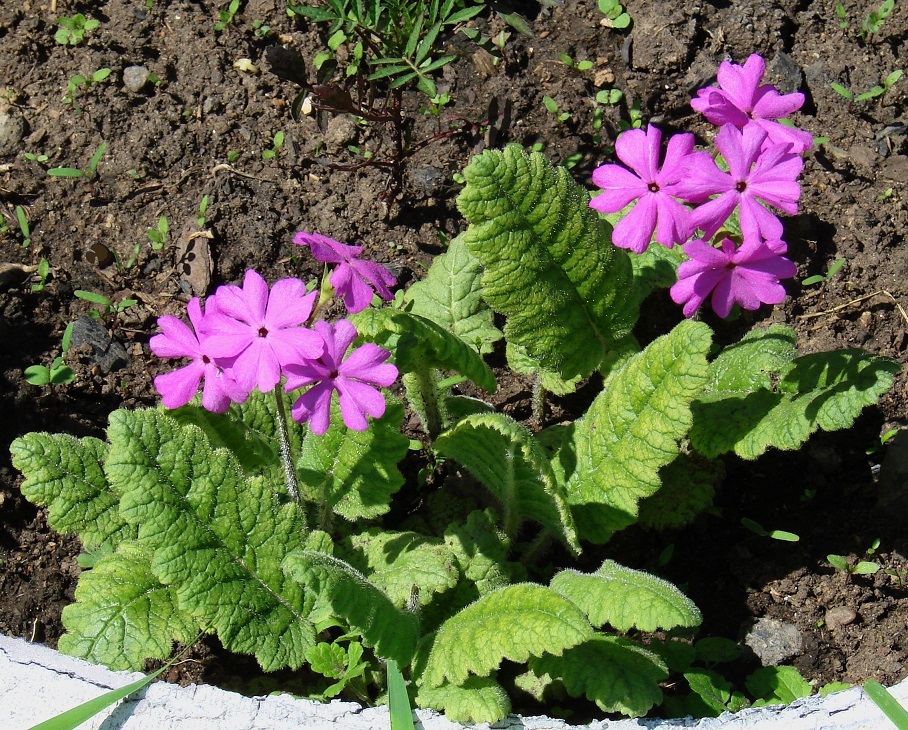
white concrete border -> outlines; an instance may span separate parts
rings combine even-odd
[[[386,708],[364,708],[349,702],[317,703],[285,695],[251,698],[209,686],[182,687],[157,681],[143,691],[80,726],[80,730],[318,730],[389,730]],[[0,729],[5,730],[27,730],[36,724],[113,688],[121,687],[141,677],[138,673],[116,672],[63,655],[44,646],[0,635]],[[810,697],[783,708],[748,709],[734,715],[727,713],[716,719],[598,721],[582,727],[586,730],[629,730],[643,728],[697,728],[701,730],[883,730],[894,727],[859,687],[824,698]],[[543,717],[512,717],[491,726],[485,723],[472,726],[472,730],[504,729],[515,730],[580,730],[562,721]],[[436,712],[419,710],[417,730],[458,730],[461,726],[450,722]],[[890,690],[899,701],[908,706],[908,678]]]

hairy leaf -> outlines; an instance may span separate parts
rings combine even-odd
[[[707,355],[712,334],[705,324],[684,320],[668,334],[655,340],[642,352],[630,358],[620,370],[611,375],[585,415],[576,422],[566,435],[557,457],[561,463],[557,469],[565,475],[568,496],[581,536],[595,542],[605,542],[614,531],[624,528],[636,519],[639,500],[653,494],[660,486],[659,470],[675,459],[679,451],[678,441],[686,435],[692,421],[690,402],[701,393],[707,378]]]
[[[657,529],[678,528],[689,524],[701,513],[712,505],[716,486],[725,474],[723,463],[706,459],[694,452],[687,454],[681,454],[672,462],[660,470],[661,488],[653,495],[640,502],[639,523],[648,528]]]
[[[467,377],[488,392],[494,392],[497,386],[492,371],[472,346],[433,321],[421,316],[393,308],[369,308],[350,317],[361,336],[391,350],[396,365],[405,373],[428,368],[434,368],[457,372]]]
[[[321,437],[308,431],[297,466],[300,492],[311,502],[323,506],[327,513],[334,512],[349,520],[376,517],[388,511],[390,498],[404,483],[404,478],[396,466],[406,454],[409,441],[399,430],[403,417],[403,405],[389,395],[385,414],[379,419],[372,420],[368,429],[360,432],[349,429],[343,423],[338,402],[332,403],[331,424],[327,432]]]
[[[506,659],[523,663],[530,657],[548,653],[556,655],[590,638],[593,632],[583,613],[571,602],[552,590],[535,584],[524,583],[508,586],[488,593],[447,620],[438,631],[428,657],[421,684],[429,688],[440,686],[447,680],[454,684],[461,685],[470,675],[487,676]]]
[[[503,414],[492,413],[469,416],[435,440],[434,447],[439,453],[460,462],[496,496],[502,506],[505,532],[511,537],[515,535],[522,519],[533,519],[549,529],[576,553],[580,552],[572,517],[563,493],[563,488],[558,484],[544,451],[526,427]]]
[[[502,338],[502,333],[493,325],[493,313],[482,299],[480,278],[481,264],[468,252],[461,234],[451,242],[447,251],[434,259],[425,279],[414,284],[406,291],[403,299],[405,307],[410,302],[409,311],[433,321],[446,329],[468,344],[481,354],[489,354],[493,349],[494,343]]]
[[[671,583],[647,573],[622,566],[607,559],[595,573],[589,575],[569,568],[558,573],[551,580],[551,588],[569,599],[584,611],[594,626],[608,624],[619,631],[626,632],[633,628],[649,632],[681,626],[690,627],[699,625],[702,617],[695,604]]]
[[[347,621],[351,629],[360,633],[366,645],[374,647],[379,656],[396,660],[402,667],[409,664],[415,652],[418,635],[418,625],[415,615],[398,609],[387,595],[347,563],[327,554],[301,550],[288,555],[284,560],[283,568],[291,578],[328,601],[335,614]]]
[[[791,666],[768,666],[756,670],[748,676],[745,682],[747,689],[756,699],[752,706],[756,707],[783,704],[789,704],[797,699],[811,695],[813,691],[811,684],[805,680],[796,668]]]
[[[63,622],[68,631],[59,640],[60,652],[106,665],[112,669],[141,671],[147,658],[164,659],[170,655],[174,641],[188,643],[196,637],[200,627],[190,616],[176,607],[172,587],[163,585],[151,571],[152,551],[136,541],[122,541],[115,552],[99,560],[93,569],[82,574],[75,592],[76,602],[63,608]]]
[[[515,144],[500,150],[489,150],[476,157],[463,173],[468,183],[458,199],[458,207],[471,224],[464,236],[468,249],[483,265],[482,294],[493,310],[506,316],[505,335],[508,342],[524,347],[541,368],[556,372],[565,380],[591,374],[614,343],[628,333],[638,313],[625,294],[631,283],[631,265],[627,253],[610,245],[611,226],[588,207],[588,195],[563,168],[555,168],[539,153],[528,154]]]
[[[113,547],[122,540],[133,539],[137,531],[119,515],[119,496],[113,491],[103,470],[103,462],[107,455],[108,445],[104,442],[92,437],[80,439],[64,434],[30,433],[12,441],[11,449],[13,465],[26,476],[20,491],[33,504],[48,506],[48,524],[60,533],[78,533],[86,552],[93,552],[105,546]]]
[[[457,557],[462,574],[477,587],[479,594],[484,594],[507,585],[509,577],[506,568],[506,559],[510,543],[506,535],[496,527],[495,521],[488,511],[474,511],[469,514],[466,523],[453,523],[445,531],[445,543],[451,547]]]
[[[593,701],[605,712],[617,712],[634,717],[641,716],[662,701],[662,692],[658,684],[668,678],[668,669],[658,656],[624,638],[597,635],[593,639],[565,651],[561,657],[546,656],[530,661],[534,672],[560,678],[569,694],[573,696],[584,696]]]
[[[732,393],[749,392],[758,388],[768,389],[772,387],[772,378],[783,370],[796,357],[795,334],[791,328],[780,325],[773,325],[764,329],[755,329],[749,332],[737,343],[727,346],[709,365],[709,381],[705,393]]]
[[[537,377],[541,386],[547,391],[559,396],[567,395],[574,392],[582,378],[578,375],[567,380],[563,379],[558,373],[541,367],[536,359],[532,358],[523,347],[509,342],[506,346],[506,355],[509,367],[515,372],[526,375],[532,375]]]
[[[346,542],[365,564],[363,572],[367,574],[370,581],[387,594],[391,601],[397,606],[403,606],[412,599],[414,586],[418,591],[418,605],[425,605],[432,601],[434,594],[445,592],[456,585],[460,574],[454,552],[439,540],[433,540],[411,532],[392,532],[373,528],[347,538]]]
[[[154,549],[152,571],[162,583],[173,586],[179,608],[194,617],[198,624],[215,629],[227,650],[255,654],[265,671],[302,666],[305,650],[315,643],[314,627],[308,619],[302,588],[284,577],[280,567],[282,559],[304,541],[305,525],[296,504],[279,504],[284,487],[260,477],[246,477],[234,457],[225,450],[212,448],[204,433],[196,426],[182,426],[160,410],[149,409],[131,412],[119,410],[111,414],[108,432],[111,444],[105,472],[121,496],[120,512],[130,523],[139,527],[139,539]]]
[[[420,707],[443,710],[448,720],[458,723],[494,723],[506,717],[511,712],[511,703],[503,687],[492,677],[470,677],[461,686],[447,683],[435,688],[420,687],[416,697],[416,702]]]
[[[899,366],[895,361],[859,350],[847,349],[813,354],[797,358],[782,370],[776,390],[762,387],[739,393],[714,392],[703,396],[693,405],[694,423],[690,435],[692,445],[698,451],[710,458],[731,451],[746,459],[754,459],[771,447],[786,450],[798,449],[817,428],[828,431],[850,427],[863,408],[874,403],[890,388]]]

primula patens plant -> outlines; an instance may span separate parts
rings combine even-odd
[[[677,637],[701,623],[700,612],[680,590],[661,578],[608,558],[608,543],[613,534],[638,522],[653,528],[682,526],[709,505],[727,453],[751,460],[771,449],[798,449],[816,429],[844,429],[891,385],[896,363],[855,349],[798,356],[793,330],[782,325],[760,327],[722,348],[706,323],[688,318],[644,347],[632,335],[642,300],[656,287],[668,287],[689,316],[710,296],[717,315],[781,301],[781,280],[792,273],[773,208],[793,214],[804,136],[773,121],[800,104],[760,84],[762,58],[740,67],[723,63],[719,88],[702,91],[693,104],[722,127],[716,139],[723,167],[684,135],[671,138],[661,168],[658,129],[630,130],[616,142],[617,155],[629,168],[605,164],[593,176],[604,192],[594,198],[563,169],[516,146],[482,152],[466,169],[458,207],[469,224],[418,283],[392,297],[393,278],[384,267],[361,258],[362,248],[303,231],[294,239],[331,270],[319,287],[289,277],[269,285],[256,271],[187,306],[188,321],[165,315],[149,346],[160,358],[184,358],[184,365],[155,379],[162,407],[112,412],[105,440],[32,432],[11,446],[27,499],[46,507],[54,529],[78,534],[85,549],[75,603],[64,610],[60,650],[119,669],[138,669],[203,631],[215,634],[228,651],[254,654],[265,671],[306,668],[311,696],[326,698],[348,690],[366,702],[384,697],[382,662],[394,661],[409,680],[417,706],[442,709],[455,721],[501,720],[516,696],[563,704],[566,696],[584,698],[606,712],[637,716],[660,704],[670,671],[683,672],[695,694],[712,691],[679,657],[692,647]],[[496,379],[484,358],[502,337],[510,368],[533,379],[538,404],[550,393],[567,394],[586,378],[602,386],[578,419],[534,432],[479,398],[456,393],[452,383],[471,380],[474,393],[495,391]],[[399,378],[407,406],[422,420],[430,464],[446,463],[433,480],[406,480],[400,466],[412,442],[401,433],[405,404],[386,390]],[[331,296],[342,298],[349,316],[331,324],[319,318]],[[655,631],[667,632],[666,640],[644,640]]]

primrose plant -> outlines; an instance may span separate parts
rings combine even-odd
[[[514,146],[480,153],[466,169],[458,206],[469,225],[432,264],[425,279],[392,296],[393,276],[354,246],[302,231],[294,239],[330,272],[319,285],[290,277],[269,285],[256,271],[187,306],[188,321],[164,315],[149,347],[161,358],[184,358],[188,363],[155,379],[163,407],[113,412],[105,440],[32,432],[11,446],[27,499],[46,506],[52,527],[80,535],[85,552],[75,603],[64,610],[60,650],[120,669],[136,669],[203,632],[216,634],[227,651],[254,654],[265,671],[308,666],[309,695],[324,698],[343,693],[370,702],[385,696],[383,664],[402,670],[418,706],[442,709],[455,721],[494,722],[509,714],[512,698],[564,706],[565,697],[584,698],[604,712],[640,716],[666,701],[666,711],[739,709],[750,701],[741,691],[716,706],[721,681],[697,667],[689,638],[702,619],[697,607],[676,587],[655,575],[609,559],[608,543],[615,533],[637,523],[652,529],[683,526],[710,505],[727,454],[751,460],[772,449],[798,449],[814,431],[845,428],[890,386],[898,364],[856,349],[798,355],[793,330],[781,325],[754,328],[739,341],[720,346],[707,323],[691,318],[708,298],[717,316],[782,301],[782,280],[795,274],[774,210],[795,213],[801,158],[811,136],[776,122],[800,106],[800,95],[781,95],[762,82],[763,60],[753,56],[743,67],[723,63],[717,88],[701,90],[693,105],[717,125],[720,166],[687,135],[672,136],[660,167],[660,130],[629,129],[615,144],[622,167],[607,163],[593,174],[603,192],[595,197],[542,155]],[[546,394],[568,394],[586,381],[598,392],[577,419],[533,431],[477,395],[496,390],[496,378],[485,359],[502,337],[508,366],[533,381],[538,424],[544,424]],[[644,297],[664,286],[689,317],[645,346],[632,333]],[[401,434],[405,405],[389,388],[400,394],[425,430],[419,442]],[[349,315],[333,323],[321,319],[332,296],[340,297]],[[779,698],[751,692],[757,703]],[[469,396],[455,388],[470,380]]]

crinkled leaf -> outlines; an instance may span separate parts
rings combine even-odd
[[[639,305],[655,288],[668,288],[677,281],[677,268],[684,259],[683,246],[675,246],[671,248],[655,243],[649,246],[642,254],[635,254],[631,259],[633,270],[633,285],[628,294]]]
[[[526,427],[503,414],[492,413],[466,417],[434,441],[434,448],[440,454],[459,461],[496,496],[502,505],[506,533],[513,537],[522,519],[532,519],[546,527],[576,553],[580,552],[572,517],[561,486],[557,481],[544,451]]]
[[[594,626],[608,624],[619,631],[626,632],[633,628],[649,632],[681,626],[690,627],[700,625],[702,615],[693,602],[671,583],[648,573],[625,567],[607,559],[595,573],[588,574],[569,569],[556,573],[551,582],[552,589],[569,599],[584,611]]]
[[[226,448],[234,454],[245,471],[256,472],[275,464],[279,458],[276,441],[270,441],[259,431],[252,428],[235,415],[214,413],[196,405],[190,405],[169,411],[170,415],[181,424],[197,426],[205,432],[212,446]],[[256,391],[253,397],[257,400],[265,396]],[[249,405],[246,409],[248,413],[253,406]]]
[[[502,332],[493,325],[493,313],[482,299],[480,277],[482,266],[467,250],[461,234],[451,242],[447,251],[434,259],[425,279],[414,284],[408,289],[403,298],[405,308],[410,303],[408,311],[431,320],[448,330],[482,354],[487,354],[493,350],[494,343],[502,338]]]
[[[460,574],[456,557],[452,549],[440,541],[424,537],[412,532],[392,532],[374,528],[350,536],[345,541],[364,563],[362,572],[368,575],[369,580],[388,595],[394,605],[403,606],[413,597],[414,587],[418,590],[418,605],[425,605],[432,601],[434,594],[445,592],[456,585]],[[351,563],[357,564],[352,558]]]
[[[662,701],[662,692],[658,684],[668,678],[668,668],[657,655],[624,638],[607,636],[597,636],[591,640],[566,650],[561,657],[545,656],[531,661],[531,668],[539,674],[546,674],[561,679],[568,693],[575,697],[584,696],[593,701],[605,712],[617,712],[634,717],[641,716]]]
[[[327,554],[301,550],[288,555],[283,564],[284,570],[292,579],[330,603],[332,610],[349,624],[351,629],[360,633],[365,644],[374,648],[379,656],[394,659],[403,667],[409,664],[415,652],[418,635],[418,625],[415,615],[398,609],[387,595],[346,562]]]
[[[531,656],[540,656],[546,653],[559,655],[566,649],[592,637],[592,629],[580,609],[551,589],[534,584],[524,583],[508,586],[488,593],[447,620],[437,632],[422,677],[422,686],[438,687],[447,680],[454,684],[463,684],[470,675],[487,676],[506,659],[523,663]]]
[[[503,687],[492,677],[470,677],[461,686],[447,683],[435,688],[420,687],[415,700],[420,707],[443,710],[448,720],[458,723],[493,723],[506,717],[511,712],[511,703]]]
[[[725,474],[723,463],[719,461],[708,460],[693,452],[688,454],[681,454],[672,462],[660,470],[661,487],[655,494],[640,502],[639,523],[645,527],[659,530],[663,529],[683,527],[691,522],[701,513],[712,505],[716,486]]]
[[[518,373],[537,377],[541,386],[547,391],[559,396],[567,395],[574,392],[582,378],[578,375],[565,381],[557,372],[540,367],[539,362],[528,354],[524,347],[508,342],[506,346],[506,356],[510,369]]]
[[[816,429],[830,431],[850,427],[863,408],[874,403],[890,388],[899,366],[895,361],[853,348],[809,355],[795,359],[782,373],[776,390],[760,388],[741,393],[708,393],[693,404],[694,424],[690,433],[691,442],[696,450],[710,458],[731,451],[746,459],[754,459],[771,447],[786,450],[798,449]]]
[[[22,495],[35,504],[48,506],[48,525],[62,533],[78,533],[86,552],[93,552],[104,546],[114,546],[122,540],[133,539],[137,531],[119,515],[119,496],[113,491],[103,470],[103,462],[107,455],[108,444],[93,437],[78,439],[66,434],[30,433],[14,440],[11,447],[13,465],[24,473],[25,479],[21,486]]]
[[[811,695],[813,691],[811,684],[804,679],[796,668],[791,666],[768,666],[756,670],[748,676],[745,682],[747,689],[756,700],[753,704],[754,707],[783,704],[787,705],[797,699]]]
[[[199,627],[193,618],[176,607],[172,587],[163,585],[154,575],[151,568],[152,551],[138,542],[122,541],[115,552],[99,560],[93,569],[82,574],[75,592],[76,601],[63,609],[63,622],[68,632],[59,639],[60,652],[105,665],[115,670],[142,670],[146,658],[165,659],[171,654],[173,641],[190,642],[196,637]]]
[[[281,572],[281,562],[288,553],[301,545],[305,535],[304,521],[296,504],[279,504],[284,487],[260,477],[245,477],[236,459],[225,449],[213,449],[203,431],[194,426],[182,426],[160,410],[118,411],[111,414],[108,432],[111,444],[105,472],[121,496],[120,512],[131,524],[139,526],[139,539],[155,549],[151,567],[158,580],[172,586],[180,609],[192,615],[200,625],[215,629],[227,650],[255,654],[265,671],[302,666],[306,649],[315,643],[314,627],[308,619],[303,590]]]
[[[698,717],[718,717],[722,712],[729,711],[735,712],[748,704],[740,692],[733,692],[731,684],[715,671],[703,669],[691,669],[683,674],[689,685],[693,694],[686,699],[683,711]]]
[[[349,520],[376,517],[388,511],[390,498],[404,484],[404,478],[396,466],[406,454],[410,440],[399,431],[403,416],[403,406],[399,401],[388,396],[385,414],[379,419],[373,419],[366,431],[354,431],[346,427],[342,420],[339,404],[335,400],[331,410],[331,424],[327,432],[320,436],[308,431],[297,464],[300,491],[309,501],[321,505]]]
[[[737,343],[728,346],[710,363],[709,374],[709,382],[704,392],[709,393],[724,393],[749,392],[758,388],[768,389],[772,387],[772,377],[778,374],[796,357],[795,332],[788,327],[780,325],[772,325],[764,329],[755,329],[749,332]]]
[[[638,313],[626,296],[632,275],[628,254],[610,245],[611,226],[588,207],[588,193],[572,179],[564,168],[555,168],[539,153],[528,154],[515,144],[501,150],[489,150],[476,157],[464,171],[467,185],[458,198],[458,207],[471,224],[464,236],[468,250],[483,264],[482,294],[493,310],[506,316],[505,335],[507,341],[524,347],[543,369],[556,372],[564,379],[589,375],[601,362],[614,343],[628,333]]]
[[[408,312],[391,308],[376,309],[370,308],[350,317],[362,337],[390,349],[395,363],[403,373],[433,368],[461,373],[488,392],[494,392],[497,386],[494,375],[477,351],[469,344],[430,319]]]
[[[690,404],[701,392],[707,378],[707,355],[712,334],[707,326],[699,322],[683,321],[668,334],[655,340],[642,352],[630,358],[622,368],[611,376],[585,415],[576,421],[563,443],[557,458],[567,481],[567,493],[581,536],[595,542],[605,542],[614,531],[624,528],[636,519],[639,500],[653,494],[660,486],[659,470],[674,460],[679,452],[678,441],[688,433],[692,420]]]

